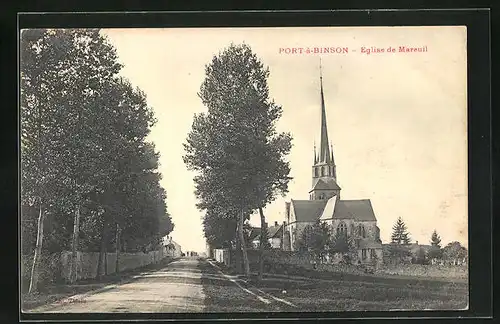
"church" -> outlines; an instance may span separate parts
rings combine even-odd
[[[314,148],[314,154],[312,170],[312,184],[309,194],[309,200],[292,200],[286,204],[282,249],[290,251],[296,250],[296,243],[307,225],[312,225],[319,220],[328,224],[332,234],[339,233],[344,233],[353,238],[356,246],[358,261],[362,263],[369,263],[375,260],[382,262],[383,255],[379,229],[370,199],[352,200],[341,199],[341,189],[337,181],[337,173],[332,146],[330,144],[328,136],[326,112],[323,90],[322,76],[320,67],[321,130],[319,152]]]

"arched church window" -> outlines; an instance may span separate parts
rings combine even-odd
[[[314,168],[314,171],[315,177],[318,177],[318,169],[316,168]]]
[[[322,176],[326,175],[324,173],[325,170],[323,166],[321,169],[321,176]]]
[[[337,229],[337,233],[340,234],[347,234],[347,227],[345,223],[343,222],[342,222],[338,225]]]
[[[321,193],[319,198],[322,200],[325,199],[325,194],[323,193]]]
[[[360,224],[359,226],[358,224],[358,232],[361,237],[364,238],[366,237],[366,232],[364,226]]]

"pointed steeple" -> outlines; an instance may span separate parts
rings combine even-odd
[[[314,164],[317,164],[318,163],[316,151],[316,146],[314,141]]]
[[[331,157],[330,154],[328,135],[327,128],[326,110],[325,106],[323,88],[322,80],[322,76],[321,57],[320,60],[320,84],[321,106],[321,132],[320,143],[319,162],[329,162]]]

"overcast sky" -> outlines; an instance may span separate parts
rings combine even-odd
[[[392,227],[398,216],[402,217],[409,229],[412,239],[427,244],[435,228],[445,244],[455,239],[467,245],[466,100],[466,27],[401,27],[333,28],[145,29],[116,29],[103,31],[117,49],[120,60],[125,66],[121,73],[145,92],[158,120],[150,136],[161,156],[162,184],[167,191],[167,205],[176,226],[171,236],[186,250],[205,251],[201,221],[204,214],[195,208],[193,174],[187,170],[182,160],[184,143],[192,124],[193,115],[206,110],[197,95],[204,77],[204,66],[217,54],[232,42],[248,44],[270,70],[269,84],[271,97],[283,107],[283,115],[278,125],[279,130],[292,132],[294,140],[290,156],[292,181],[289,194],[268,206],[265,211],[268,223],[283,222],[285,201],[292,199],[307,199],[311,184],[311,167],[313,159],[313,142],[319,143],[320,123],[319,54],[284,54],[282,48],[347,47],[349,53],[337,54],[321,53],[329,136],[333,146],[342,199],[371,199],[383,241],[389,241]],[[426,52],[399,53],[399,46],[416,47],[428,46]],[[361,47],[384,49],[384,53],[363,53]],[[259,216],[252,216],[251,223],[259,225]],[[387,47],[397,48],[395,53],[387,53]]]

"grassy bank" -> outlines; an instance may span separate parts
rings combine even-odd
[[[264,280],[260,281],[251,278],[250,283],[264,291],[281,297],[295,304],[300,311],[373,311],[402,310],[456,310],[466,308],[468,303],[468,289],[467,284],[441,281],[400,279],[388,281],[383,278],[372,277],[369,281],[364,278],[336,280],[319,280],[315,279],[305,280],[268,276]]]
[[[338,273],[323,271],[316,271],[295,266],[281,267],[281,274],[277,274],[277,268],[273,269],[275,273],[267,273],[262,281],[258,281],[255,274],[248,280],[249,284],[265,292],[286,300],[298,306],[287,311],[311,312],[364,311],[411,310],[456,310],[465,309],[468,304],[468,283],[464,280],[453,280],[397,276]],[[222,267],[227,271],[232,269]]]

